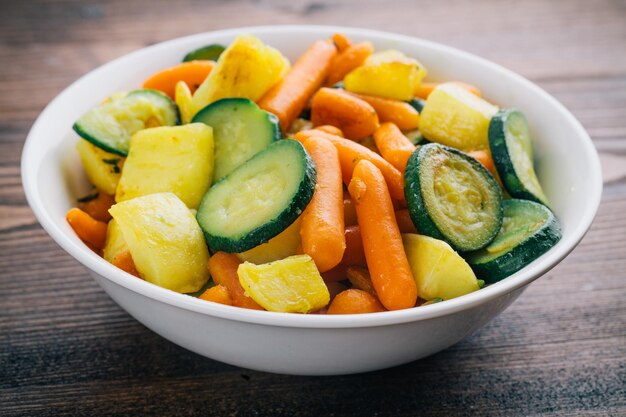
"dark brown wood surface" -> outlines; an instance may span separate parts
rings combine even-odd
[[[626,152],[626,2],[622,0],[522,1],[396,1],[266,0],[201,2],[197,1],[1,1],[0,15],[0,416],[56,416],[195,415],[286,416],[513,415],[626,415],[626,181],[623,176]],[[561,264],[531,286],[515,304],[477,333],[448,350],[418,362],[376,373],[339,377],[293,377],[249,371],[205,359],[168,342],[144,328],[113,303],[78,264],[47,236],[28,209],[20,182],[19,162],[23,141],[36,116],[51,99],[76,78],[111,59],[153,43],[193,33],[247,25],[302,23],[336,24],[379,29],[427,38],[478,54],[529,77],[565,104],[585,126],[602,154],[608,180],[595,224],[578,248]]]

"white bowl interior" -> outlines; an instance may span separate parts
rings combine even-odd
[[[546,272],[568,254],[581,239],[591,223],[599,203],[602,186],[597,154],[588,136],[580,125],[566,109],[544,91],[523,78],[494,64],[460,51],[422,40],[368,30],[317,26],[280,27],[238,29],[202,34],[158,44],[117,59],[90,73],[70,86],[45,109],[31,130],[23,152],[22,171],[24,185],[29,202],[41,224],[62,247],[89,268],[127,288],[178,306],[219,316],[269,324],[311,327],[343,327],[381,325],[438,316],[467,308],[500,296],[524,285]],[[338,317],[289,315],[251,311],[241,312],[175,294],[139,280],[132,280],[88,250],[73,233],[64,218],[66,212],[87,188],[74,147],[79,137],[71,130],[72,123],[86,111],[114,92],[138,88],[145,78],[157,70],[176,64],[188,50],[210,43],[228,44],[238,33],[251,33],[280,50],[293,61],[312,41],[328,36],[337,31],[342,31],[356,41],[371,40],[378,50],[394,48],[420,60],[429,71],[429,80],[458,80],[468,82],[479,87],[487,99],[503,107],[516,107],[524,112],[530,124],[536,152],[536,165],[539,177],[554,210],[563,227],[563,238],[556,247],[524,269],[503,281],[473,294],[424,308],[350,318]]]

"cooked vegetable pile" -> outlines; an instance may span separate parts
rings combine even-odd
[[[183,62],[150,76],[139,90],[116,93],[78,119],[73,127],[80,137],[77,150],[94,191],[67,213],[67,221],[84,243],[119,269],[162,287],[209,301],[245,308],[278,312],[344,314],[381,312],[422,306],[465,295],[510,276],[542,255],[558,242],[562,232],[534,171],[532,139],[524,115],[516,109],[501,109],[485,100],[476,87],[457,81],[438,83],[427,82],[427,70],[415,59],[395,50],[375,51],[371,42],[354,43],[339,33],[331,38],[314,42],[293,65],[279,51],[252,36],[238,36],[229,46],[209,45],[184,54]]]

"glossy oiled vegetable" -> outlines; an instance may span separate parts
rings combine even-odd
[[[375,296],[365,291],[358,289],[349,289],[341,292],[335,296],[328,309],[327,314],[359,314],[381,312],[385,310],[381,303],[377,300]]]
[[[145,128],[161,126],[170,126],[178,124],[179,118],[178,111],[173,101],[165,94],[156,90],[142,89],[113,97],[86,113],[74,123],[73,129],[82,137],[105,151],[123,156],[127,156],[131,135]]]
[[[202,84],[215,66],[215,62],[211,61],[192,61],[190,62],[185,62],[158,72],[153,75],[144,82],[143,88],[157,90],[166,94],[173,99],[175,98],[175,89],[178,82],[183,81],[189,86],[192,92],[196,90],[200,84]]]
[[[311,120],[314,126],[325,125],[331,125],[337,127],[344,133],[346,137],[353,139],[359,139],[371,135],[379,125],[379,120],[375,110],[371,105],[357,97],[349,94],[342,90],[330,88],[321,88],[313,97],[311,105]]]
[[[399,51],[389,50],[375,53],[368,57],[363,65],[358,67],[345,76],[344,81],[346,90],[353,92],[407,101],[414,97],[415,93],[421,82],[422,78],[426,75],[426,71],[422,65],[414,59],[409,58]]]
[[[454,298],[475,291],[479,289],[478,281],[472,270],[465,260],[450,247],[446,242],[426,236],[414,234],[403,234],[402,237],[405,251],[417,286],[419,297],[426,300],[441,298],[445,300]]]
[[[117,221],[113,219],[108,224],[106,236],[106,242],[103,251],[103,258],[109,262],[113,262],[113,261],[119,254],[123,252],[128,251],[128,246],[118,225]]]
[[[445,83],[438,86],[429,96],[423,109],[420,113],[419,129],[428,140],[463,150],[471,150],[489,147],[488,134],[489,124],[492,117],[499,109],[455,83]]]
[[[127,244],[137,269],[145,280],[177,292],[187,293],[197,291],[204,285],[208,278],[207,264],[209,256],[203,235],[193,215],[181,200],[172,193],[159,193],[139,197],[116,204],[110,210]]]
[[[297,255],[266,264],[256,265],[246,262],[240,265],[238,271],[240,283],[245,290],[254,300],[268,311],[300,313],[307,313],[325,307],[330,299],[330,295],[311,257],[307,255]]]
[[[496,282],[516,272],[546,252],[561,239],[561,228],[553,213],[547,208],[541,204],[525,200],[511,199],[503,201],[504,213],[503,226],[492,242],[482,250],[468,255],[467,260],[477,274],[487,282]]]
[[[286,58],[277,50],[264,44],[258,38],[251,36],[238,36],[220,56],[216,66],[194,94],[192,101],[193,112],[196,113],[207,105],[222,98],[235,97],[248,98],[256,102],[273,86],[280,81],[290,67]]]
[[[438,144],[426,144],[411,155],[405,173],[405,193],[410,216],[420,233],[447,241],[458,251],[470,251],[479,249],[485,246],[494,238],[502,223],[501,191],[492,175],[477,161],[461,151]]]
[[[190,208],[197,208],[202,198],[212,182],[213,172],[213,150],[214,146],[212,129],[200,122],[181,126],[146,129],[136,133],[131,140],[131,148],[117,189],[116,198],[118,202],[128,200],[139,196],[161,192],[173,192]]]
[[[241,262],[238,257],[233,254],[222,252],[217,252],[210,257],[208,264],[208,269],[213,280],[218,285],[226,286],[232,299],[233,305],[238,307],[257,310],[262,310],[264,309],[249,296],[241,285],[237,271]]]
[[[85,140],[79,140],[76,147],[86,174],[89,181],[98,189],[110,195],[114,195],[121,176],[121,172],[125,159],[118,155],[107,152]]]
[[[301,216],[288,227],[270,240],[244,252],[235,254],[240,260],[258,264],[266,263],[282,259],[291,256],[296,255],[301,243],[301,238],[300,234],[301,226]]]
[[[314,163],[301,144],[292,140],[282,140],[272,144],[210,188],[204,197],[197,214],[198,221],[204,232],[210,249],[228,252],[244,252],[267,241],[284,230],[301,215],[313,195],[316,175]]]

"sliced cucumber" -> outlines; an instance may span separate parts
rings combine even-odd
[[[545,206],[528,200],[511,199],[503,201],[504,217],[502,228],[491,243],[479,251],[467,255],[466,259],[477,275],[489,283],[497,282],[521,269],[546,252],[560,240],[562,234],[558,221],[552,212]]]
[[[421,113],[426,103],[426,101],[422,99],[416,98],[414,98],[408,101],[408,103],[416,110],[419,112],[417,113]]]
[[[414,129],[416,130],[407,131],[402,133],[415,145],[421,145],[427,143],[429,143],[423,135],[419,130],[420,129]]]
[[[495,114],[491,119],[488,132],[490,148],[496,168],[505,188],[513,197],[532,200],[547,205],[548,201],[542,189],[534,169],[532,144],[526,119],[520,111],[513,109],[504,109]]]
[[[123,156],[127,156],[131,136],[136,132],[148,127],[171,126],[179,123],[179,114],[176,104],[165,94],[155,90],[141,89],[132,91],[125,95],[113,97],[83,115],[74,123],[73,128],[80,136],[103,150]]]
[[[217,61],[221,54],[226,49],[223,45],[217,44],[211,44],[191,51],[184,56],[183,61],[184,62],[195,60],[210,60]]]
[[[254,102],[246,98],[225,98],[212,103],[201,110],[193,117],[192,122],[202,122],[212,127],[215,144],[215,158],[214,177],[216,181],[224,177],[275,141],[281,138],[281,130],[278,119],[276,116],[259,108]]]
[[[237,253],[246,251],[266,242],[284,230],[298,218],[311,199],[315,188],[316,172],[314,163],[302,145],[294,140],[281,140],[272,144],[210,188],[204,197],[198,209],[197,218],[211,250]]]
[[[501,190],[493,177],[478,161],[459,150],[435,143],[431,143],[422,146],[410,156],[405,173],[405,195],[410,216],[420,233],[448,242],[455,249],[462,252],[477,250],[487,245],[495,236],[500,229],[502,222]]]

